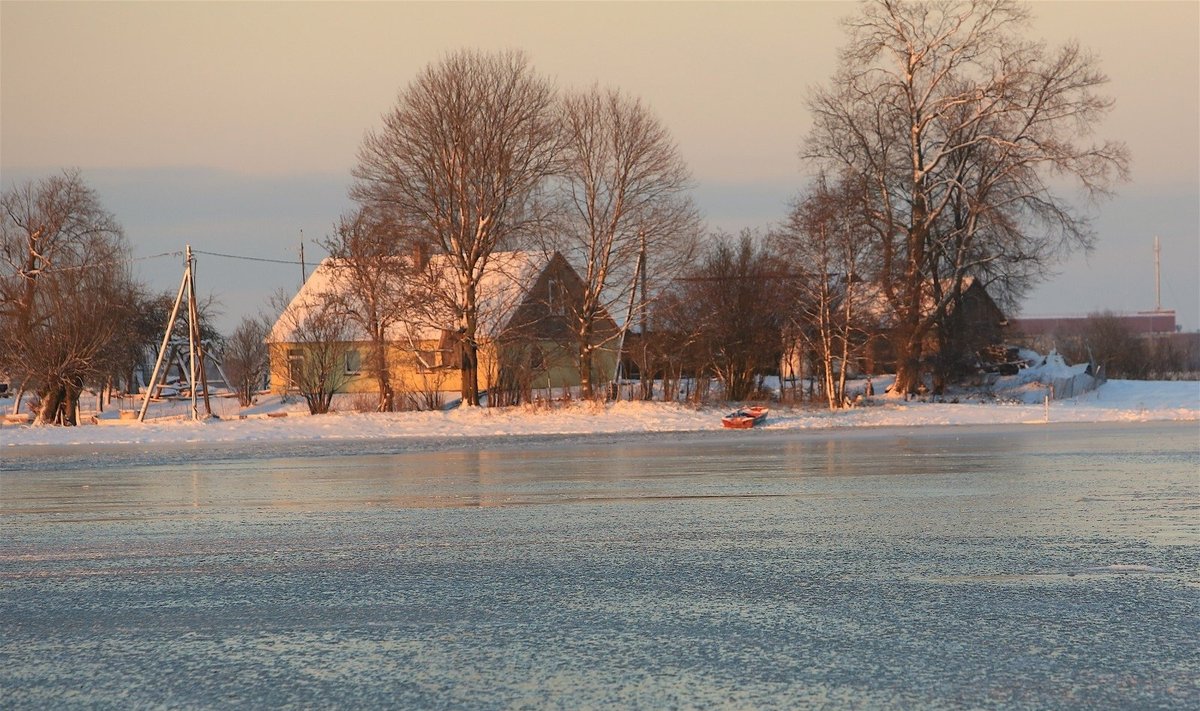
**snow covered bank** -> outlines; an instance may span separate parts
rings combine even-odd
[[[623,402],[602,406],[581,402],[555,409],[520,408],[457,410],[446,412],[374,413],[340,413],[308,417],[296,402],[282,406],[288,417],[264,417],[269,407],[260,406],[250,418],[211,420],[199,423],[183,420],[127,422],[66,428],[13,425],[0,426],[0,446],[33,445],[136,444],[175,442],[280,442],[304,440],[364,440],[401,437],[454,439],[503,435],[535,435],[719,430],[724,408],[697,408],[663,403]],[[989,401],[952,403],[907,402],[894,397],[878,397],[861,407],[835,413],[815,408],[774,407],[763,428],[775,430],[870,426],[972,425],[1039,423],[1047,421],[1045,405]],[[1114,380],[1081,397],[1050,403],[1049,422],[1118,422],[1123,421],[1200,420],[1200,381],[1150,382]]]

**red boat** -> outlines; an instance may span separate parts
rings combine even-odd
[[[756,407],[741,408],[723,417],[722,422],[723,427],[735,429],[747,429],[751,428],[765,420],[769,411],[767,407],[755,406]]]

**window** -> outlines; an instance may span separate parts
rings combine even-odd
[[[355,349],[347,350],[345,357],[345,372],[352,375],[361,373],[361,355],[359,351]]]
[[[302,377],[304,360],[303,351],[300,349],[288,349],[288,369],[287,376],[288,380],[287,384],[288,388],[293,389],[298,388]]]
[[[462,367],[463,352],[462,347],[462,336],[460,332],[443,329],[438,346],[438,365],[445,368],[458,369]]]
[[[416,350],[416,359],[418,372],[425,373],[430,372],[437,368],[438,352],[433,350]]]

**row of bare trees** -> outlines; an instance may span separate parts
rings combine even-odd
[[[731,353],[765,336],[742,333],[760,320],[809,344],[823,366],[823,387],[832,403],[842,401],[849,350],[886,321],[901,393],[917,392],[925,365],[924,348],[959,298],[969,277],[978,279],[1010,307],[1069,249],[1090,247],[1094,239],[1087,217],[1063,191],[1071,180],[1087,201],[1105,197],[1128,173],[1128,154],[1122,143],[1091,141],[1091,134],[1113,104],[1098,91],[1106,81],[1094,57],[1072,43],[1055,49],[1024,39],[1030,11],[1012,0],[921,2],[873,0],[845,22],[848,38],[833,79],[809,95],[815,122],[801,153],[819,176],[798,200],[788,221],[768,239],[769,263],[757,264],[750,243],[719,242],[689,282],[676,282],[695,255],[696,215],[686,195],[689,175],[666,131],[641,103],[615,91],[594,88],[562,97],[516,53],[460,52],[426,68],[362,144],[352,194],[367,210],[450,258],[461,285],[453,308],[465,340],[468,370],[477,363],[478,285],[493,252],[530,235],[545,235],[582,270],[587,289],[575,316],[580,373],[588,393],[595,321],[603,310],[619,314],[625,301],[643,310],[673,282],[680,321],[692,327],[721,320],[721,312],[738,313],[733,330],[707,329],[714,349],[710,365],[734,397],[751,389],[746,363]],[[727,298],[706,300],[709,311],[698,313],[698,291],[722,292]],[[477,389],[473,378],[464,378],[463,399],[473,403]],[[634,282],[638,268],[654,285],[639,292]],[[792,299],[789,307],[776,307],[782,294]],[[783,273],[800,275],[782,288]],[[771,293],[755,296],[758,282]],[[849,289],[856,280],[872,288]],[[756,269],[769,278],[750,279]]]
[[[386,266],[387,260],[360,258],[377,250],[395,255],[425,248],[442,257],[455,276],[451,303],[443,304],[458,327],[463,357],[462,402],[472,404],[478,400],[481,283],[498,251],[521,247],[561,252],[580,271],[584,286],[581,302],[570,311],[578,350],[576,357],[585,396],[592,394],[593,355],[609,336],[597,337],[602,320],[628,300],[650,300],[662,282],[647,278],[649,285],[635,290],[634,275],[666,275],[692,257],[701,223],[688,195],[691,177],[667,130],[643,103],[617,90],[595,88],[561,94],[532,68],[523,53],[460,51],[428,66],[401,92],[396,105],[363,140],[350,194],[362,207],[344,226],[365,221],[379,238],[359,252],[346,230],[341,228],[329,252],[356,261]],[[387,326],[371,315],[376,298],[371,283],[381,281],[352,268],[359,299],[352,311],[364,315],[359,324],[369,333],[381,333]],[[381,382],[381,408],[388,407],[386,383]],[[381,361],[373,370],[383,374],[387,369]]]
[[[1072,43],[1056,49],[1024,38],[1030,12],[1013,0],[869,1],[845,22],[848,37],[832,79],[809,95],[814,121],[801,153],[817,177],[795,203],[788,220],[763,240],[723,238],[699,252],[700,221],[688,194],[691,176],[667,129],[640,100],[603,87],[561,93],[518,52],[458,51],[423,69],[361,143],[350,194],[360,207],[340,222],[325,246],[340,264],[342,302],[327,307],[325,341],[357,339],[372,344],[364,369],[379,381],[379,410],[396,406],[387,354],[401,314],[427,308],[424,320],[456,324],[464,404],[477,404],[482,285],[489,268],[504,250],[535,247],[561,253],[581,272],[582,296],[569,312],[584,395],[592,395],[595,350],[625,336],[623,329],[599,336],[605,316],[653,318],[659,344],[643,333],[644,370],[677,379],[685,368],[680,357],[656,366],[650,354],[691,349],[734,399],[754,393],[764,360],[783,343],[802,343],[820,365],[822,388],[831,406],[844,401],[846,363],[885,328],[897,360],[897,389],[915,393],[927,366],[924,349],[973,277],[1010,307],[1067,250],[1090,247],[1095,237],[1076,197],[1095,202],[1128,176],[1129,157],[1123,144],[1091,139],[1111,105],[1096,58]],[[38,392],[42,419],[65,419],[83,385],[124,369],[119,346],[139,308],[121,230],[75,173],[4,193],[3,271],[0,275],[0,368]],[[451,275],[454,288],[417,289],[421,263],[412,254],[435,254]]]

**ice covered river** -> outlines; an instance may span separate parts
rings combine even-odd
[[[1200,695],[1200,430],[1194,423],[767,432],[483,440],[473,444],[393,440],[370,443],[86,448],[8,447],[0,454],[0,708],[299,707],[479,708],[540,707],[1196,708]]]

